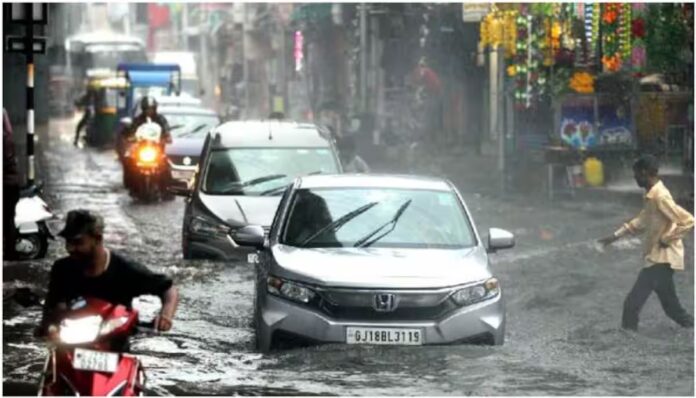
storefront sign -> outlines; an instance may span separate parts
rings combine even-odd
[[[491,3],[462,3],[462,18],[464,22],[480,22],[483,18],[490,11]]]

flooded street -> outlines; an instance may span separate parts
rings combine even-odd
[[[153,394],[223,395],[694,395],[694,329],[682,329],[665,316],[654,294],[642,311],[639,333],[623,332],[619,326],[623,301],[640,270],[639,240],[627,240],[603,252],[594,245],[594,240],[612,231],[640,208],[640,200],[627,202],[609,201],[590,203],[576,199],[543,204],[524,197],[505,198],[484,195],[449,176],[460,186],[481,234],[494,226],[508,229],[517,235],[517,248],[492,257],[492,268],[505,290],[508,320],[505,346],[498,347],[452,346],[395,347],[328,345],[279,351],[264,355],[254,352],[252,321],[254,272],[253,264],[182,260],[181,251],[182,200],[144,205],[134,202],[123,188],[120,166],[113,151],[74,148],[71,143],[76,119],[54,119],[43,142],[43,170],[47,200],[59,215],[78,207],[97,210],[105,217],[107,246],[173,277],[179,287],[181,299],[173,330],[163,335],[135,337],[132,351],[142,358],[148,377],[148,387]],[[3,266],[3,383],[5,395],[35,393],[46,351],[42,343],[31,335],[37,323],[51,262],[65,254],[62,240],[56,240],[44,260],[27,263],[6,262]],[[693,233],[685,241],[687,255],[685,272],[675,274],[676,291],[689,313],[694,313]]]

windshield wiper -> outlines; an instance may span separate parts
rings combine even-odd
[[[283,185],[276,187],[259,193],[259,196],[266,196],[270,195],[274,193],[281,192],[287,189],[288,185]]]
[[[404,202],[396,212],[393,218],[386,223],[382,225],[369,234],[357,241],[354,245],[354,247],[368,247],[370,246],[390,233],[395,229],[396,225],[400,218],[411,203],[413,199],[409,199],[405,202]],[[371,240],[370,239],[384,228],[391,225],[391,228],[382,234]]]
[[[240,183],[241,188],[242,187],[247,187],[257,185],[266,182],[286,177],[286,175],[284,174],[275,174],[273,175],[269,175],[260,177],[247,181]]]
[[[270,195],[279,191],[284,191],[287,187],[287,185],[283,185],[264,191],[259,194],[261,196],[265,196]],[[315,171],[307,174],[305,175],[316,175],[321,174],[324,172],[320,170],[319,171]]]
[[[186,137],[194,134],[198,132],[205,127],[209,125],[206,123],[204,123],[185,133],[180,135],[179,138]]]
[[[303,241],[299,246],[305,246],[310,243],[319,236],[328,231],[336,231],[344,225],[366,211],[378,204],[380,202],[371,202],[348,213],[336,220],[330,223],[323,227]]]
[[[224,188],[219,190],[214,193],[217,194],[244,194],[243,188],[255,185],[274,180],[286,177],[286,175],[282,174],[278,174],[274,175],[270,175],[257,178],[248,181],[242,182],[232,182],[227,184]]]

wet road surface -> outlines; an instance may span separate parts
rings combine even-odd
[[[492,257],[492,266],[505,291],[508,316],[506,342],[503,347],[456,346],[394,347],[327,345],[281,351],[263,355],[254,352],[252,323],[253,267],[248,264],[181,260],[180,247],[183,200],[153,204],[137,204],[122,189],[120,167],[112,151],[72,148],[73,118],[52,121],[43,161],[47,198],[61,216],[76,206],[97,210],[106,217],[106,245],[173,277],[180,288],[181,300],[173,332],[155,336],[141,336],[134,339],[133,350],[142,358],[148,373],[148,386],[154,394],[256,395],[331,394],[348,395],[694,395],[694,331],[680,328],[665,316],[655,296],[650,298],[641,315],[640,333],[625,333],[618,328],[623,300],[639,272],[639,242],[633,238],[603,252],[592,243],[636,212],[640,203],[531,203],[523,198],[500,199],[465,190],[465,198],[482,234],[491,226],[507,228],[517,235],[517,248]],[[34,394],[46,351],[41,342],[30,336],[38,320],[48,272],[53,261],[65,253],[61,241],[54,242],[46,259],[27,263],[5,262],[3,268],[3,385],[5,394]],[[675,274],[677,291],[685,307],[693,314],[693,237],[687,240],[687,271]]]

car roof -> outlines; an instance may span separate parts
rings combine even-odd
[[[334,175],[315,175],[298,177],[297,184],[298,188],[312,189],[323,188],[374,188],[397,189],[415,189],[445,191],[452,191],[452,188],[448,181],[442,178],[434,177],[391,174],[336,174]]]
[[[221,124],[212,131],[213,138],[217,140],[219,135],[220,143],[215,146],[220,147],[231,148],[246,147],[308,147],[325,148],[331,145],[329,138],[326,134],[322,133],[316,125],[289,121],[269,120],[254,120],[252,121],[232,121]]]
[[[194,106],[179,106],[161,105],[157,107],[158,113],[166,115],[166,114],[195,115],[205,115],[218,116],[214,110],[206,108]]]

